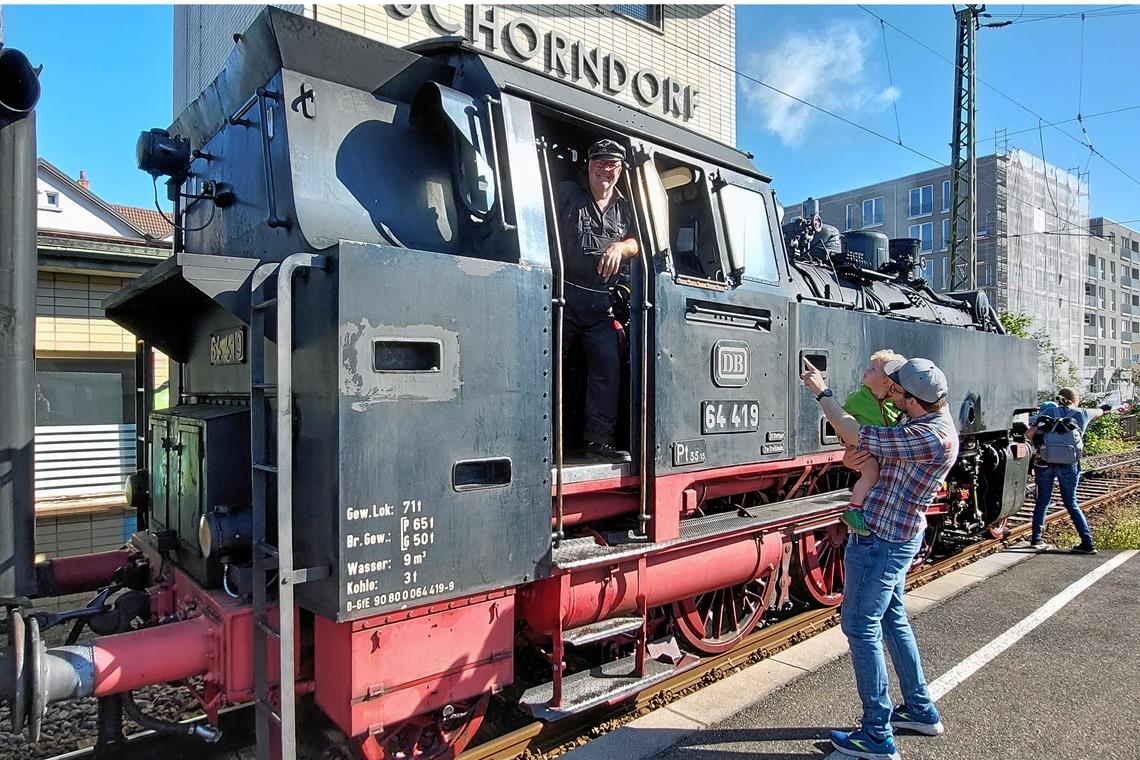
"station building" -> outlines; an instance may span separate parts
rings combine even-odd
[[[480,50],[512,61],[665,118],[731,146],[736,146],[735,11],[734,5],[613,5],[591,4],[557,5],[428,5],[406,4],[361,5],[281,4],[282,8],[399,48],[437,38],[462,37]],[[173,102],[175,118],[218,76],[233,45],[233,35],[246,29],[264,5],[175,5],[174,8]]]
[[[105,317],[101,302],[172,253],[172,228],[158,211],[108,203],[93,192],[85,173],[75,180],[46,160],[37,160],[36,201],[37,235],[35,484],[37,550],[53,556],[68,556],[116,548],[135,530],[134,510],[125,504],[122,488],[126,475],[135,470],[135,398],[136,338]],[[165,383],[168,362],[163,358],[153,357],[156,386]]]

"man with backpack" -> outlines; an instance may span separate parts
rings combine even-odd
[[[1037,549],[1045,546],[1041,536],[1046,510],[1051,500],[1054,479],[1058,480],[1063,503],[1081,539],[1081,543],[1070,551],[1075,553],[1096,554],[1086,518],[1076,502],[1076,489],[1079,477],[1084,435],[1090,422],[1111,409],[1108,405],[1093,409],[1077,408],[1078,396],[1072,388],[1061,388],[1056,395],[1057,406],[1048,409],[1043,405],[1027,434],[1038,450],[1035,465],[1036,499],[1032,525],[1030,546]]]

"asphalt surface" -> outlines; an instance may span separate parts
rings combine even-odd
[[[903,734],[897,737],[900,753],[908,760],[943,758],[1050,758],[1140,760],[1140,556],[1132,556],[937,701],[947,731],[939,738]],[[667,726],[656,730],[675,732],[679,743],[656,756],[672,760],[789,760],[832,756],[829,729],[853,727],[860,712],[849,655],[845,654],[724,720],[693,733]],[[1114,553],[1080,556],[1052,552],[1036,555],[911,617],[929,683],[1026,618],[1065,588],[1111,558]],[[668,746],[668,736],[656,736],[657,746]]]

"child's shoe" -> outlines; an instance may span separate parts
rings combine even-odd
[[[862,536],[870,535],[870,531],[866,527],[864,515],[861,508],[850,508],[845,511],[841,517],[841,521],[845,524],[856,534]]]

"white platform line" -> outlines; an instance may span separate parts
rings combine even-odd
[[[1121,552],[1063,590],[1031,614],[974,653],[930,684],[929,689],[933,700],[937,701],[1062,608],[1097,581],[1138,553],[1135,549]]]
[[[1127,550],[1115,556],[1053,597],[1036,611],[978,650],[928,686],[932,699],[936,702],[1071,601],[1097,581],[1138,553],[1138,550]],[[835,750],[822,760],[850,760],[850,756]]]

